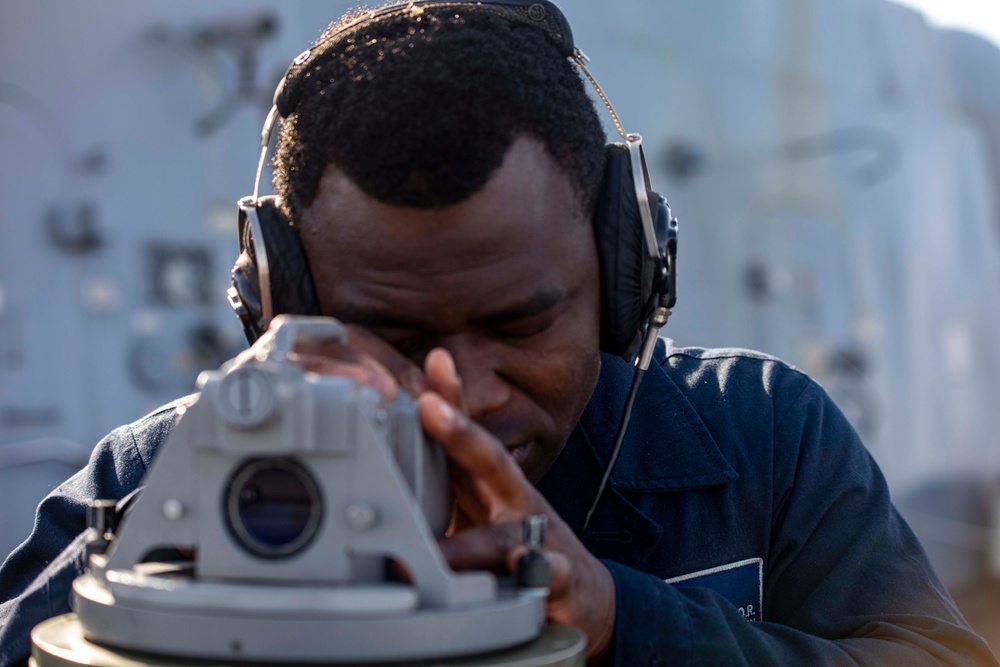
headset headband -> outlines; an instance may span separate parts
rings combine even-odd
[[[395,5],[372,11],[341,28],[295,58],[276,89],[273,102],[281,118],[286,118],[295,111],[303,95],[301,86],[308,72],[338,51],[340,44],[354,36],[361,30],[376,21],[410,13],[417,13],[426,8],[467,8],[471,5],[481,8],[497,8],[507,19],[518,20],[540,27],[565,57],[572,58],[576,51],[570,26],[564,16],[552,3],[545,0],[492,0],[488,2],[445,0],[414,0],[406,4]]]
[[[262,149],[259,161],[253,193],[254,200],[259,196],[259,185],[273,128],[278,118],[286,118],[295,112],[303,96],[302,85],[310,72],[338,51],[341,44],[374,21],[427,8],[471,8],[493,10],[509,19],[540,28],[565,58],[571,59],[585,75],[608,110],[619,133],[631,147],[634,138],[641,144],[641,136],[627,134],[611,103],[586,65],[590,58],[573,44],[572,31],[566,18],[556,6],[547,0],[491,0],[487,2],[476,0],[412,0],[405,4],[395,5],[372,11],[341,28],[295,58],[284,74],[275,91],[272,107],[267,115],[261,134]]]

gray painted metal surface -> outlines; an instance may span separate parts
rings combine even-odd
[[[116,529],[107,552],[89,556],[88,572],[73,583],[73,606],[89,640],[114,647],[197,659],[308,662],[374,662],[449,658],[505,649],[536,639],[544,630],[546,591],[499,586],[490,572],[453,572],[442,557],[434,538],[446,529],[451,510],[447,462],[438,446],[423,439],[414,400],[403,395],[388,404],[376,391],[347,378],[308,373],[288,359],[297,339],[347,341],[342,325],[332,318],[280,316],[274,319],[268,333],[274,337],[247,363],[228,372],[204,372],[198,399],[183,410],[179,423],[158,451],[140,492]],[[191,551],[193,561],[179,565],[143,562],[149,554],[166,547]],[[408,481],[396,462],[395,452],[406,452],[405,461],[426,461]],[[407,573],[407,584],[391,579],[391,563]],[[414,487],[430,491],[423,507]]]

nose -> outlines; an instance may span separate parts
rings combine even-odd
[[[461,334],[447,337],[439,343],[451,353],[462,382],[466,404],[470,417],[478,421],[487,415],[503,407],[510,399],[511,387],[501,374],[502,359],[491,346],[489,342],[474,334]]]

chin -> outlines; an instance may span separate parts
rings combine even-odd
[[[526,477],[532,484],[536,484],[545,474],[558,456],[558,451],[551,457],[545,456],[548,450],[540,447],[538,441],[533,440],[508,451],[522,470]]]

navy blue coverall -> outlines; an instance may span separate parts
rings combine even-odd
[[[611,481],[582,540],[609,567],[616,585],[615,664],[629,666],[665,664],[732,665],[998,665],[984,642],[971,631],[933,571],[915,537],[890,503],[884,478],[845,418],[813,380],[771,357],[739,350],[664,349],[661,344],[636,401],[632,424]],[[175,421],[174,404],[109,434],[95,449],[89,465],[41,503],[32,535],[2,565],[0,579],[0,667],[24,661],[30,650],[29,631],[38,621],[67,611],[71,580],[82,571],[85,506],[89,498],[121,498],[137,486]],[[605,354],[597,388],[561,456],[538,486],[570,526],[580,526],[607,459],[633,371],[629,365]]]

